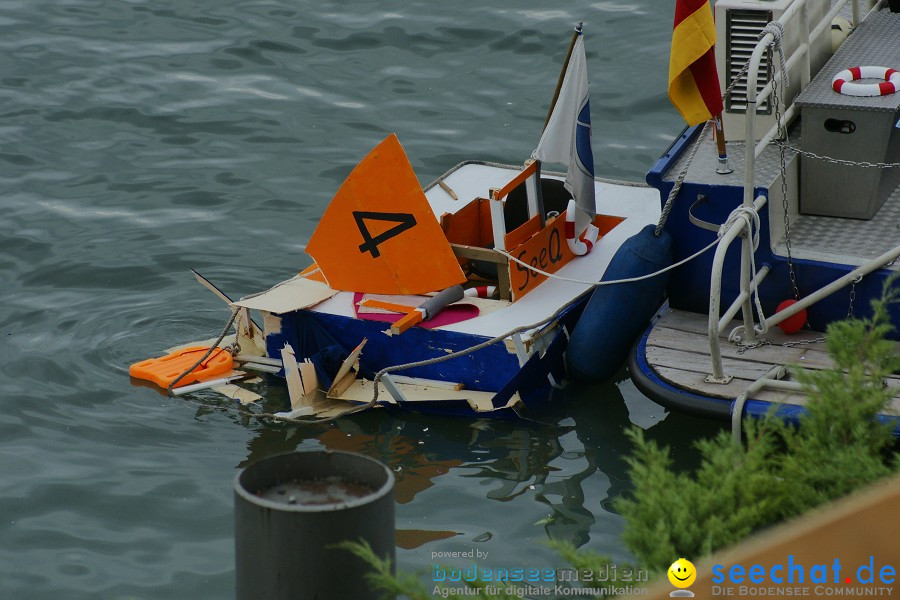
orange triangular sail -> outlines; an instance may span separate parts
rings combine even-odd
[[[409,161],[396,136],[392,134],[371,151],[354,169],[344,182],[326,210],[307,246],[307,251],[315,260],[331,289],[381,294],[420,294],[441,290],[465,281],[465,277],[439,224],[433,213]]]

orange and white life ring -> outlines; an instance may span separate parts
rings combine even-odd
[[[900,72],[892,68],[873,66],[861,66],[839,71],[832,80],[832,87],[836,92],[847,95],[865,97],[888,95],[900,90]],[[862,84],[854,82],[860,79],[884,79],[879,83]]]
[[[567,243],[570,250],[577,256],[582,256],[590,252],[596,242],[599,235],[599,229],[591,223],[580,236],[576,236],[575,225],[576,203],[574,199],[570,199],[567,207],[566,214],[565,231]]]

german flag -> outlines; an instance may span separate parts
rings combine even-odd
[[[714,54],[716,34],[712,12],[707,0],[677,0],[670,57],[668,92],[671,101],[690,125],[696,125],[721,113],[723,107]]]

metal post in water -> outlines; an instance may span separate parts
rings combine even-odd
[[[372,568],[347,550],[332,547],[339,542],[365,540],[377,555],[395,562],[395,528],[394,475],[384,464],[363,455],[349,452],[324,450],[299,452],[269,457],[246,468],[234,479],[236,568],[236,600],[312,600],[377,599],[364,577]]]

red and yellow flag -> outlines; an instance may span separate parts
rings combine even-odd
[[[721,113],[723,107],[714,54],[716,34],[712,12],[708,0],[677,0],[670,58],[668,92],[671,101],[690,125],[696,125]]]

